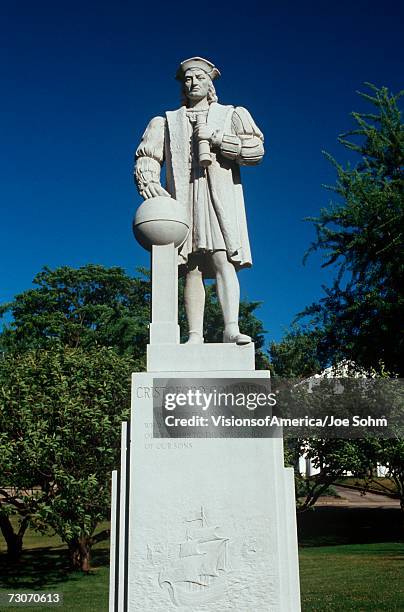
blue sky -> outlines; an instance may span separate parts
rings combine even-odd
[[[2,89],[0,122],[1,138],[1,265],[0,302],[6,301],[31,286],[32,278],[44,266],[80,266],[90,262],[123,267],[132,275],[136,267],[148,265],[148,256],[131,236],[131,219],[140,201],[132,180],[133,154],[149,118],[179,105],[178,83],[173,79],[179,61],[196,54],[209,57],[223,72],[216,84],[221,103],[247,106],[265,135],[267,153],[262,166],[244,169],[243,179],[254,267],[239,274],[244,298],[264,301],[259,313],[271,338],[279,339],[295,314],[322,294],[321,285],[331,283],[332,271],[322,269],[320,256],[314,255],[304,267],[301,260],[314,235],[313,226],[301,219],[315,214],[328,203],[331,195],[320,186],[334,181],[334,170],[320,152],[325,149],[341,161],[347,157],[336,136],[351,126],[349,112],[368,108],[355,93],[366,80],[397,91],[402,87],[403,61],[402,28],[404,8],[399,2],[279,2],[177,3],[45,1],[2,3],[0,9],[2,65],[0,71]]]

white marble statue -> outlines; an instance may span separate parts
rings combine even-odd
[[[182,84],[183,104],[178,110],[166,112],[165,117],[155,117],[149,123],[136,153],[135,179],[140,195],[146,199],[158,196],[170,196],[187,207],[190,220],[190,229],[186,240],[179,250],[179,271],[185,275],[185,305],[189,327],[188,343],[203,344],[203,320],[205,300],[204,278],[216,278],[218,296],[224,319],[223,343],[249,344],[252,338],[240,332],[238,323],[240,291],[237,272],[240,268],[252,266],[239,165],[249,166],[259,163],[264,155],[263,136],[246,108],[218,104],[213,80],[220,75],[219,70],[209,61],[197,56],[181,62],[176,77]],[[164,161],[166,166],[166,190],[160,184],[160,172]]]

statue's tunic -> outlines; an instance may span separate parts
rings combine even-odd
[[[253,165],[260,162],[264,154],[263,135],[246,109],[212,103],[207,111],[195,111],[182,106],[179,110],[166,112],[166,117],[154,117],[149,124],[136,153],[135,179],[140,190],[152,182],[159,182],[161,166],[166,161],[166,190],[176,199],[188,208],[191,223],[188,238],[179,250],[179,264],[186,266],[190,254],[225,250],[230,261],[239,269],[252,265],[239,165]],[[199,113],[205,115],[208,126],[223,138],[212,151],[212,164],[206,168],[200,167],[198,153],[198,142],[193,136],[193,128]],[[208,265],[210,258],[200,257],[206,278],[214,275]]]

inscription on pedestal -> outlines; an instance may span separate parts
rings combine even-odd
[[[147,450],[167,450],[190,449],[193,447],[192,442],[188,440],[180,441],[163,441],[159,439],[155,439],[153,436],[153,422],[145,422],[144,425],[145,430],[144,434],[144,438],[145,442],[144,447]]]

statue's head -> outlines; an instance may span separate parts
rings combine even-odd
[[[218,100],[212,80],[221,75],[219,71],[209,60],[198,57],[193,57],[182,62],[176,74],[176,79],[182,83],[182,104],[187,105],[189,100],[198,101],[206,98],[209,104]]]

